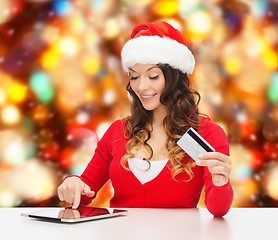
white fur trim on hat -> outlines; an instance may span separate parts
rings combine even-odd
[[[193,72],[195,64],[195,60],[193,55],[189,49],[185,45],[178,42],[172,39],[166,37],[160,38],[162,37],[156,36],[142,36],[132,39],[128,40],[124,46],[121,53],[122,60],[122,64],[125,71],[128,71],[128,68],[133,66],[138,63],[145,64],[168,64],[174,68],[178,69],[185,73],[190,74]]]

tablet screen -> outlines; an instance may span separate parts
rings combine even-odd
[[[67,222],[69,223],[74,222],[78,222],[92,220],[107,218],[123,215],[127,215],[127,210],[120,209],[106,208],[84,207],[80,207],[76,209],[68,208],[58,208],[41,210],[35,211],[31,213],[25,213],[21,214],[22,216],[52,221]]]

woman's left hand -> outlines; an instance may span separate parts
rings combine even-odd
[[[228,156],[218,152],[207,152],[200,155],[199,156],[199,160],[195,161],[198,166],[204,166],[208,167],[209,172],[212,174],[212,178],[213,184],[217,186],[221,186],[225,185],[228,181],[230,176],[231,170],[231,158]]]

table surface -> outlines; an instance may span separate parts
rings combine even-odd
[[[141,239],[146,240],[150,239],[155,240],[189,239],[194,240],[202,239],[209,240],[240,240],[257,239],[278,240],[278,208],[233,208],[222,218],[214,218],[205,208],[195,209],[143,209],[133,208],[128,210],[128,215],[113,218],[70,224],[41,221],[20,216],[23,213],[40,210],[42,208],[0,208],[0,235],[1,239],[24,239],[29,240],[48,239],[64,239],[68,240],[73,239],[77,240],[84,239],[110,239],[108,240],[118,239],[123,240],[128,239],[137,240]]]

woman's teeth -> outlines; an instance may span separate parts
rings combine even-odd
[[[156,95],[157,94],[152,94],[154,95],[141,95],[142,98],[147,99],[148,99]]]

